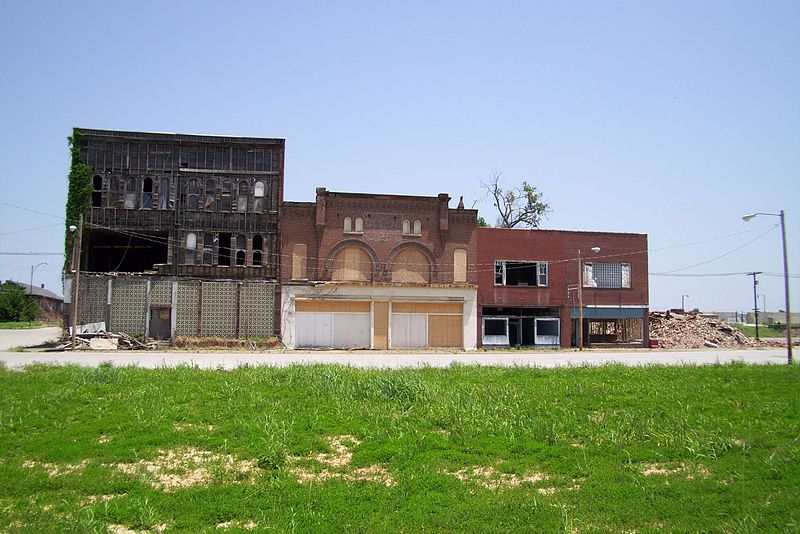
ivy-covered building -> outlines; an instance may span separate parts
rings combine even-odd
[[[285,139],[113,131],[76,128],[71,139],[72,155],[67,212],[68,225],[74,225],[82,212],[84,216],[80,261],[82,273],[78,311],[78,323],[107,322],[107,329],[165,338],[177,335],[266,337],[274,334],[279,256],[279,213],[283,195]],[[74,235],[67,231],[67,249],[71,254]],[[255,321],[251,312],[256,306],[259,310]],[[68,275],[68,301],[71,283]],[[268,309],[261,305],[268,299]]]

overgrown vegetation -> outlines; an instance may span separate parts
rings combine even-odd
[[[800,525],[800,405],[799,366],[646,368],[608,367],[546,370],[466,367],[388,371],[322,366],[205,371],[189,367],[155,370],[102,366],[95,368],[34,366],[23,372],[0,371],[0,531],[105,531],[111,524],[135,530],[204,531],[219,529],[312,532],[513,532],[792,531]]]
[[[786,335],[786,329],[782,326],[759,325],[758,333],[760,338],[784,338]],[[735,326],[741,332],[749,337],[756,337],[756,331],[754,326],[737,323]],[[792,331],[793,336],[797,334],[798,329],[793,326]]]
[[[4,322],[17,323],[23,321],[33,321],[39,313],[39,307],[35,299],[26,293],[21,286],[11,281],[6,281],[0,287],[0,322]]]
[[[81,214],[86,215],[92,192],[92,168],[84,162],[83,155],[88,145],[87,140],[74,128],[72,136],[68,138],[71,159],[67,191],[65,241],[65,269],[70,260],[73,242],[76,236],[68,230],[70,225],[77,225]]]

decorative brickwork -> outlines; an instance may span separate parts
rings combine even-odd
[[[110,331],[123,332],[133,335],[144,335],[147,312],[147,280],[135,278],[117,278],[112,282]]]
[[[78,301],[78,324],[83,324],[101,322],[106,321],[107,309],[107,279],[104,277],[89,276],[81,278],[80,283]]]
[[[239,337],[246,338],[266,338],[274,335],[274,304],[276,289],[276,284],[262,283],[243,283],[240,292],[241,299],[239,317]]]
[[[150,300],[151,306],[163,306],[167,307],[172,305],[172,289],[173,285],[172,281],[164,280],[154,280],[151,284],[151,289]]]
[[[198,309],[200,302],[200,281],[182,281],[178,284],[177,295],[176,336],[195,337],[199,336],[198,327]]]
[[[238,284],[230,282],[203,282],[202,289],[202,336],[207,337],[236,337],[236,332],[237,312],[236,314]]]

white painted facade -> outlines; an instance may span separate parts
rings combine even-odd
[[[372,348],[374,325],[374,305],[369,314],[321,313],[295,312],[295,300],[302,299],[383,302],[390,302],[389,348],[412,348],[427,345],[427,333],[423,337],[421,332],[427,332],[426,316],[414,314],[399,314],[391,312],[391,302],[463,302],[462,330],[463,349],[475,350],[477,346],[478,323],[477,318],[477,288],[473,286],[448,287],[426,286],[422,287],[391,285],[373,285],[334,283],[321,283],[314,285],[283,285],[281,293],[281,337],[286,348],[293,349],[303,346],[356,347]],[[335,328],[336,320],[349,321],[346,328]]]

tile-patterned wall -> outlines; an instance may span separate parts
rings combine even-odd
[[[112,280],[111,303],[111,317],[109,331],[124,332],[131,335],[144,335],[147,312],[147,280],[139,278],[116,278]]]
[[[85,324],[89,323],[102,322],[107,320],[107,277],[87,276],[80,279],[79,286],[78,309],[78,324]]]
[[[229,338],[236,337],[236,324],[237,290],[238,282],[202,282],[202,337],[220,337]]]
[[[274,336],[274,316],[275,284],[267,283],[243,283],[241,291],[241,300],[239,316],[239,335],[243,338],[265,338]]]
[[[167,307],[172,305],[172,288],[173,284],[172,281],[166,280],[155,280],[151,282],[151,293],[150,298],[151,302],[151,306],[165,306]]]
[[[200,281],[181,281],[178,284],[177,295],[176,336],[198,337],[198,312],[200,288]]]

